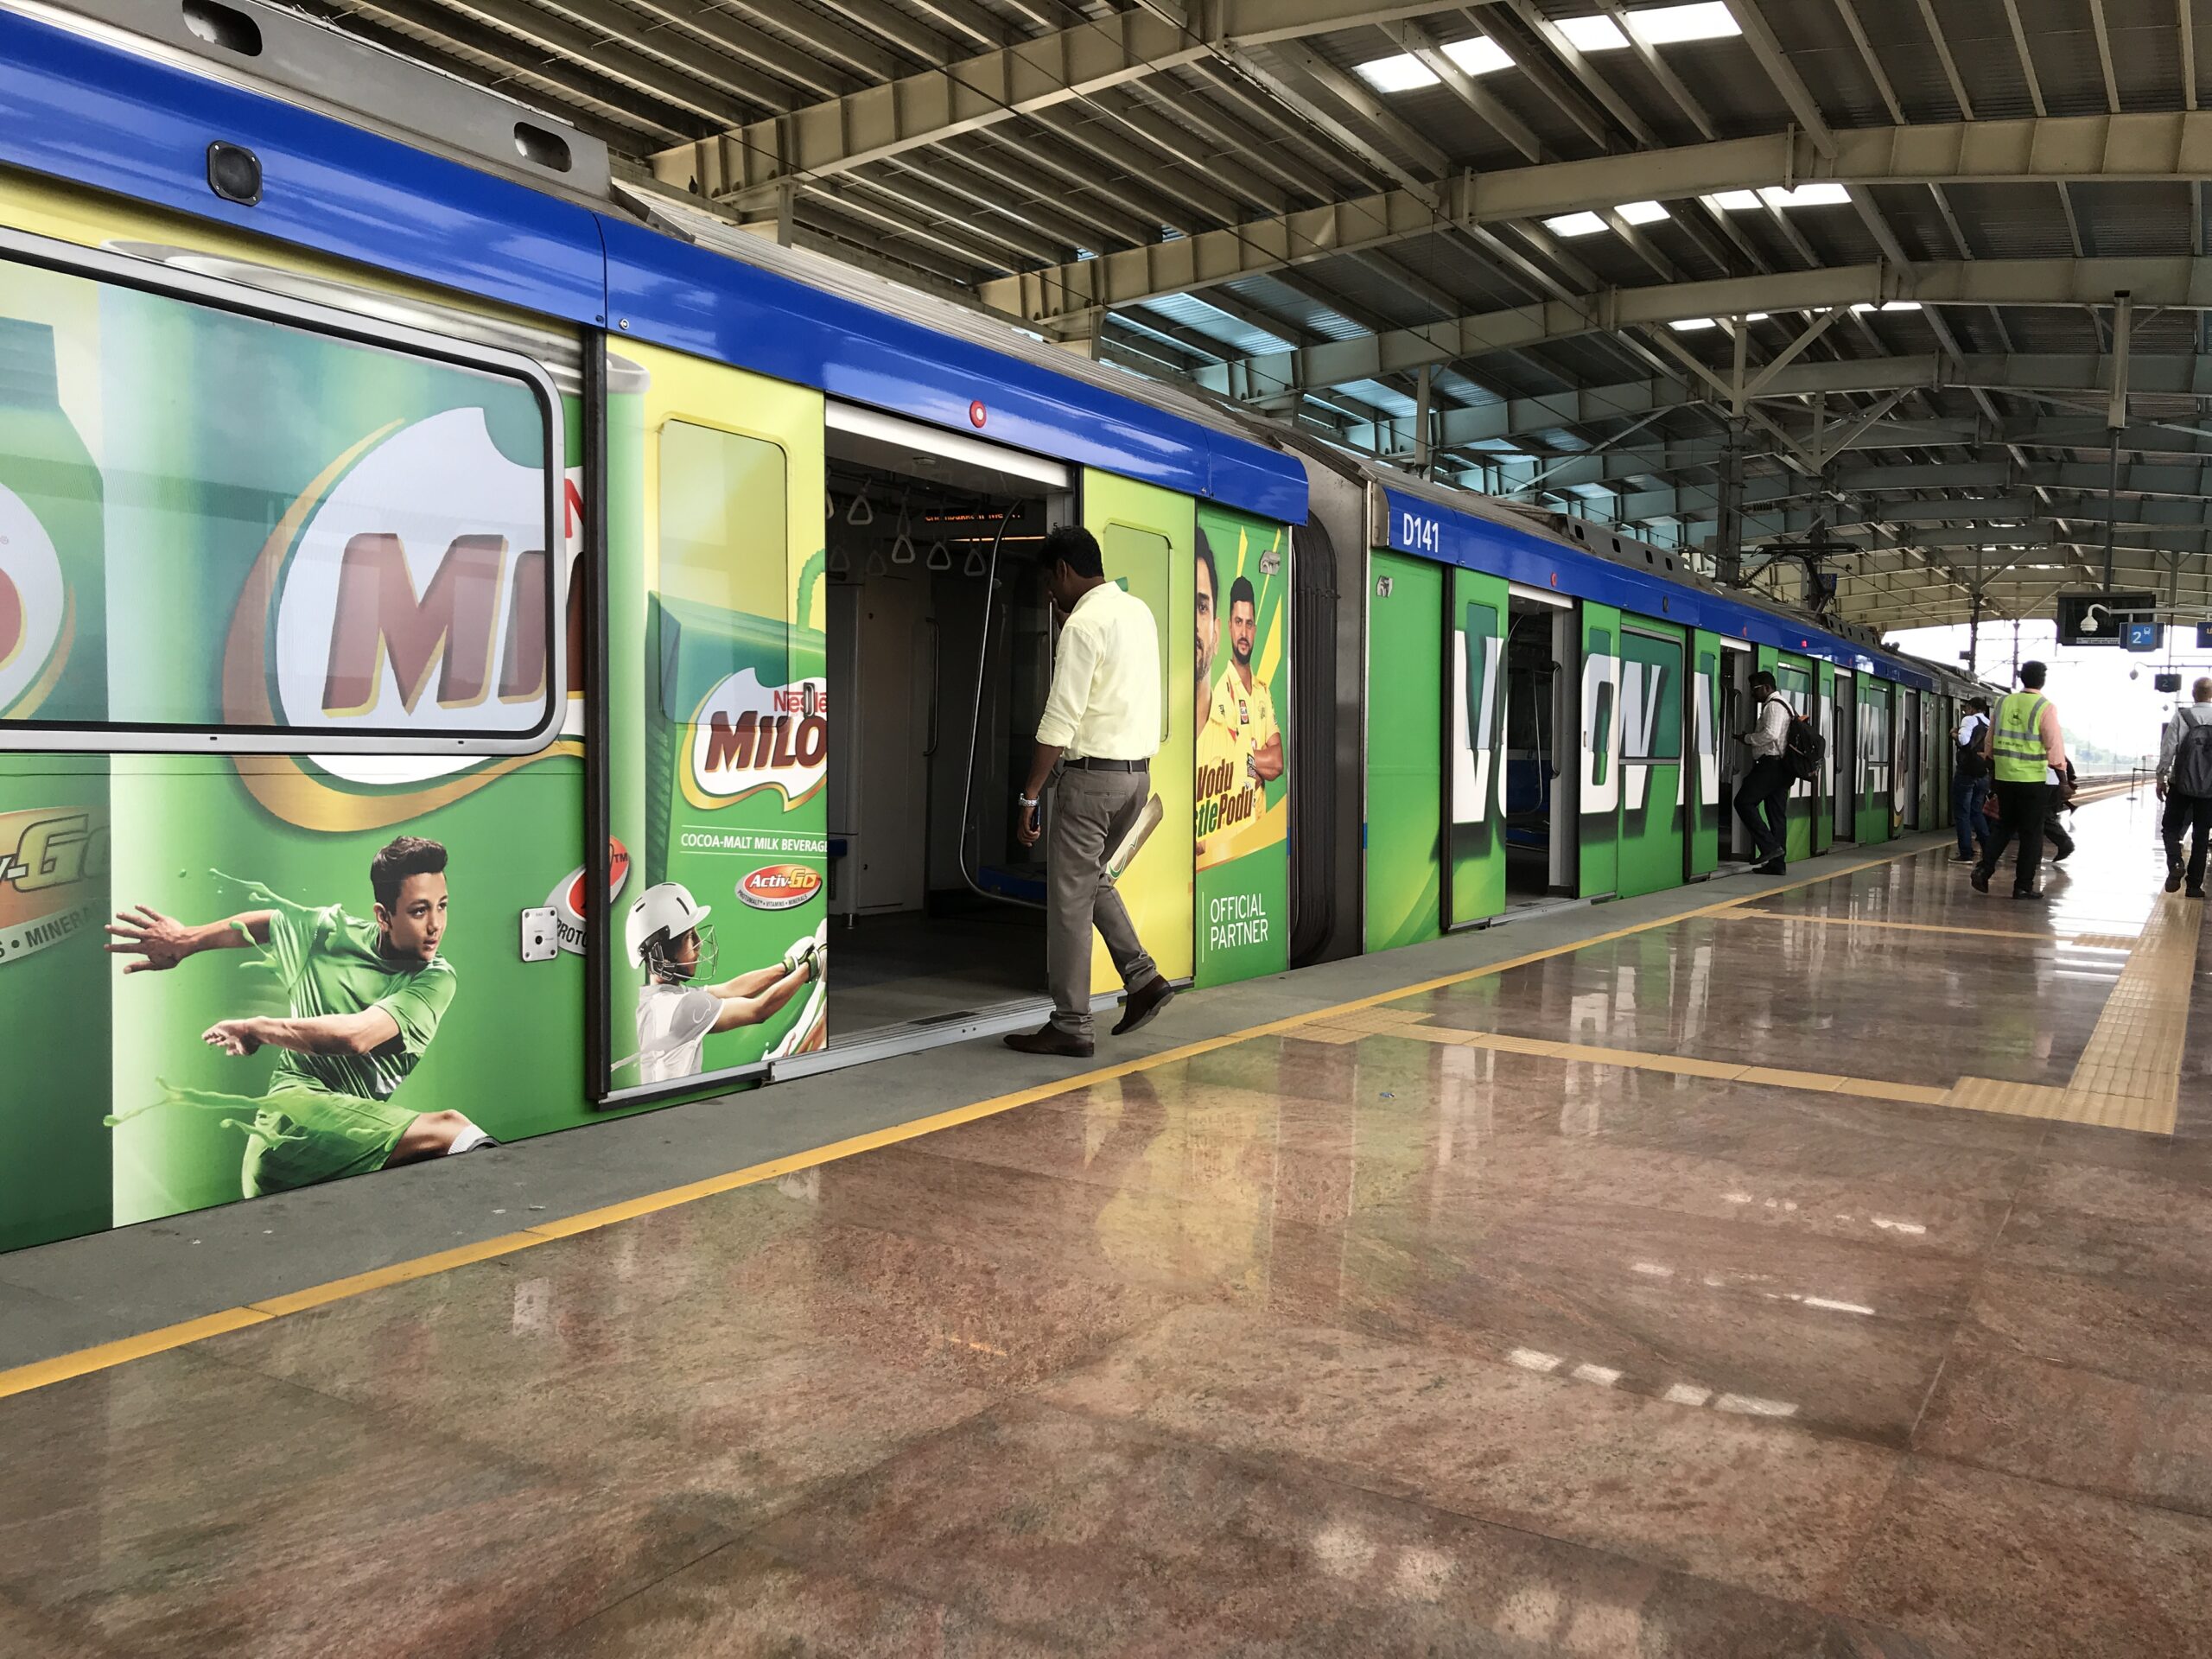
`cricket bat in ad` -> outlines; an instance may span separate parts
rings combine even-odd
[[[1108,880],[1116,882],[1135,860],[1152,833],[1162,821],[1164,810],[1159,794],[1151,796],[1138,819],[1109,857],[1104,874]]]

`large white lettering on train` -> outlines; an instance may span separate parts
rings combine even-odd
[[[1619,805],[1618,763],[1622,743],[1618,694],[1619,660],[1613,653],[1592,653],[1585,660],[1580,696],[1583,725],[1580,748],[1581,774],[1579,810],[1585,815],[1612,812]]]
[[[1454,727],[1451,804],[1454,823],[1478,823],[1486,820],[1497,739],[1497,715],[1503,641],[1495,636],[1471,635],[1462,630],[1458,635],[1459,649],[1454,657],[1455,684],[1452,702]],[[1481,652],[1480,695],[1470,727],[1469,684],[1473,664],[1470,656],[1478,646]]]

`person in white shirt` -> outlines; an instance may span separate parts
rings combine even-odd
[[[1783,760],[1792,710],[1776,696],[1777,683],[1772,673],[1759,670],[1749,682],[1758,707],[1754,725],[1740,736],[1751,765],[1735,789],[1735,810],[1752,836],[1758,851],[1753,873],[1779,874],[1786,872],[1786,801],[1794,780]]]
[[[1090,1007],[1090,931],[1095,924],[1128,992],[1114,1035],[1127,1034],[1152,1020],[1172,998],[1173,991],[1145,949],[1107,872],[1107,860],[1137,825],[1150,798],[1149,761],[1160,747],[1161,661],[1157,625],[1148,606],[1105,578],[1100,545],[1088,530],[1069,524],[1049,531],[1043,550],[1052,601],[1063,618],[1046,707],[1037,731],[1031,772],[1016,801],[1015,837],[1026,848],[1039,840],[1039,807],[1045,785],[1058,772],[1047,860],[1047,972],[1055,1009],[1049,1022],[1037,1032],[1007,1035],[1007,1046],[1028,1053],[1086,1058],[1094,1052]]]
[[[718,983],[697,984],[692,982],[714,969],[715,954],[711,929],[706,926],[712,908],[696,904],[687,887],[663,882],[648,889],[632,907],[626,922],[626,941],[632,963],[647,969],[647,982],[639,988],[636,1020],[639,1052],[634,1058],[642,1084],[675,1083],[704,1072],[703,1044],[708,1034],[764,1023],[785,1007],[800,988],[826,975],[827,950],[817,933],[803,938],[779,963]]]
[[[1990,838],[1991,830],[1986,809],[1991,786],[1990,768],[1985,751],[1989,722],[1987,699],[1977,696],[1967,701],[1967,712],[1956,730],[1952,794],[1958,850],[1954,862],[1976,863]]]
[[[2192,739],[2190,733],[2212,729],[2212,676],[2194,682],[2191,706],[2177,709],[2163,732],[2156,791],[2165,804],[2162,827],[2169,868],[2164,890],[2171,893],[2181,888],[2184,874],[2181,835],[2185,828],[2190,832],[2190,848],[2185,868],[2188,897],[2203,899],[2209,839],[2212,839],[2212,736]]]

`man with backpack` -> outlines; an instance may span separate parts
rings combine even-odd
[[[2164,891],[2171,893],[2182,887],[2184,868],[2181,843],[2184,827],[2190,832],[2190,849],[2186,866],[2187,897],[2203,899],[2209,839],[2212,839],[2212,676],[2194,682],[2191,706],[2177,709],[2164,731],[2157,784],[2158,795],[2165,802],[2163,827],[2168,864]]]
[[[1952,794],[1958,850],[1954,861],[1975,863],[1991,833],[1985,809],[1991,788],[1989,764],[1985,751],[1985,740],[1989,727],[1988,702],[1977,696],[1967,701],[1967,712],[1957,729]]]
[[[1969,878],[1974,888],[1984,894],[2007,846],[2016,836],[2019,842],[2012,897],[2019,900],[2038,900],[2044,896],[2037,883],[2049,821],[2069,766],[2060,721],[2054,705],[2043,693],[2047,666],[2037,660],[2019,666],[2020,690],[2001,698],[1986,739],[1999,810],[1999,827]]]
[[[1776,875],[1786,873],[1786,801],[1796,779],[1787,757],[1795,713],[1776,696],[1777,682],[1772,673],[1763,670],[1753,673],[1749,684],[1757,703],[1757,717],[1751,728],[1739,736],[1751,763],[1735,790],[1735,810],[1753,838],[1758,855],[1751,873]]]

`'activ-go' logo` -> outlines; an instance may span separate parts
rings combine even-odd
[[[812,899],[823,887],[823,876],[810,867],[796,864],[779,864],[755,869],[736,882],[736,896],[746,905],[762,911],[779,911],[799,907]]]
[[[67,595],[56,550],[43,526],[21,498],[0,485],[0,715],[29,716],[50,685],[57,647],[62,644],[67,613]]]
[[[749,667],[721,680],[694,713],[690,756],[683,780],[685,794],[695,806],[712,810],[772,788],[780,792],[786,810],[810,799],[825,781],[829,740],[826,683],[812,679],[770,687]]]
[[[86,893],[85,883],[105,878],[109,865],[109,836],[103,814],[93,808],[50,807],[0,814],[0,965],[64,941],[86,928],[99,913],[98,895]]]

